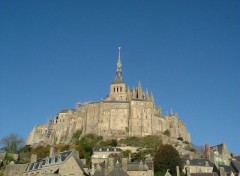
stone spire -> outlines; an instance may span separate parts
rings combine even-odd
[[[121,54],[121,47],[118,47],[119,51],[119,55],[118,59],[117,66],[116,76],[113,82],[113,84],[125,83],[123,79],[122,69]]]

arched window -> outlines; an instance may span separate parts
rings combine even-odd
[[[117,93],[118,91],[118,86],[117,88]]]
[[[122,87],[120,87],[120,92],[122,92]]]
[[[114,88],[114,93],[115,91],[115,86]]]

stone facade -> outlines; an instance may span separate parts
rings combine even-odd
[[[225,143],[223,143],[218,145],[212,146],[211,146],[208,144],[205,145],[205,153],[207,158],[212,162],[218,165],[229,165],[230,163],[230,159],[232,158]]]
[[[187,159],[184,164],[183,171],[183,173],[187,174],[188,173],[192,173],[190,174],[197,173],[212,173],[213,171],[214,164],[207,159],[197,158],[193,159]]]
[[[80,103],[77,104],[75,109],[63,110],[57,114],[53,121],[49,121],[49,124],[35,126],[29,136],[26,144],[33,144],[43,142],[50,144],[69,143],[76,130],[82,130],[82,135],[93,133],[102,136],[106,139],[111,139],[113,138],[118,139],[133,136],[137,136],[139,137],[149,135],[157,135],[162,134],[165,130],[169,130],[171,133],[171,137],[176,139],[180,137],[187,141],[191,142],[190,133],[187,131],[186,126],[180,119],[177,114],[172,113],[168,115],[163,115],[160,107],[156,106],[153,94],[149,95],[148,91],[143,91],[141,84],[140,82],[137,87],[129,88],[123,79],[121,58],[119,53],[119,56],[116,75],[114,80],[110,85],[110,91],[108,96],[103,100],[94,102]]]
[[[55,153],[56,155],[49,156],[49,157],[37,160],[28,164],[12,164],[7,166],[6,171],[6,175],[9,176],[30,176],[53,175],[58,176],[56,175],[66,176],[71,175],[80,176],[89,175],[89,172],[87,166],[85,166],[83,162],[79,159],[79,154],[77,151],[73,150],[68,150],[70,151],[59,152],[61,153]]]
[[[153,176],[154,174],[154,169],[153,162],[151,161],[130,162],[128,158],[123,158],[123,154],[121,149],[119,148],[94,148],[93,151],[92,160],[92,164],[91,175],[96,176],[114,176],[118,175],[135,176],[140,176],[138,175],[147,176]]]

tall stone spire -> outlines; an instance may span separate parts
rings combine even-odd
[[[113,82],[113,84],[125,83],[123,79],[122,69],[121,54],[121,47],[118,47],[119,51],[119,55],[118,59],[117,66],[116,76]]]

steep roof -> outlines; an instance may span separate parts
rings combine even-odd
[[[130,176],[127,174],[128,173],[124,171],[121,167],[119,163],[118,162],[114,165],[116,166],[111,170],[109,174],[106,175],[108,176]]]
[[[59,154],[53,157],[48,157],[41,159],[37,160],[37,162],[29,163],[27,169],[26,167],[26,171],[30,171],[42,169],[43,166],[46,166],[50,164],[52,165],[61,163],[65,161],[70,155],[73,151],[74,150],[70,150],[68,151],[60,152]]]
[[[232,160],[231,163],[231,165],[235,171],[239,173],[240,171],[240,161],[238,161]]]
[[[217,176],[219,175],[215,172],[211,173],[191,173],[191,176]]]
[[[194,159],[189,159],[191,160],[185,159],[184,158],[185,163],[184,164],[188,163],[186,162],[189,161],[189,165],[196,166],[203,166],[212,167],[215,165],[208,159],[196,158]]]
[[[219,167],[223,167],[226,174],[228,174],[232,172],[233,171],[231,166],[225,165],[219,165]]]
[[[50,166],[50,167],[55,165],[59,165],[59,167],[71,156],[73,156],[76,162],[83,172],[84,175],[87,175],[84,169],[85,168],[86,168],[84,164],[83,164],[81,160],[74,155],[75,150],[71,150],[67,151],[61,152],[57,155],[52,157],[48,157],[41,159],[37,160],[37,162],[29,163],[25,171],[30,172],[36,170],[40,170],[44,167],[46,167]]]

